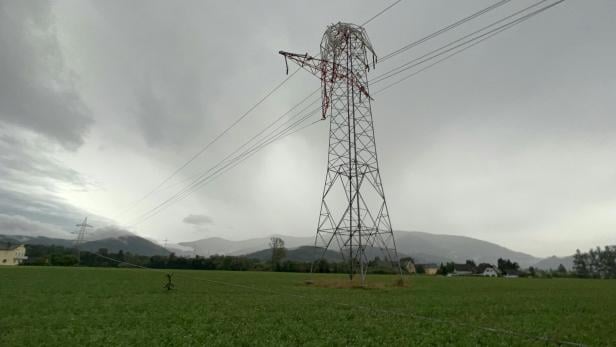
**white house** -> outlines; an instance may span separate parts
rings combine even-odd
[[[498,277],[498,272],[492,267],[486,267],[482,273],[480,274],[481,276],[490,277]]]
[[[5,266],[12,265],[19,265],[22,261],[27,259],[25,245],[9,244],[0,244],[0,266],[5,265]]]

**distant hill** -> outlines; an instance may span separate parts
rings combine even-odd
[[[102,248],[106,248],[111,252],[116,252],[120,250],[146,256],[161,255],[168,255],[170,252],[165,248],[139,236],[120,236],[116,238],[109,238],[82,243],[81,249],[95,252]]]
[[[534,266],[540,269],[556,269],[561,262],[568,269],[572,269],[572,257],[552,257],[543,259],[521,252],[514,251],[496,244],[464,236],[433,234],[422,232],[395,231],[399,257],[412,256],[417,263],[444,263],[450,261],[462,263],[469,259],[478,263],[485,262],[495,264],[498,258],[510,259],[518,263],[524,268]],[[176,245],[170,244],[168,250],[146,239],[125,231],[109,230],[103,229],[82,245],[83,250],[96,251],[101,248],[106,248],[113,252],[122,251],[144,255],[167,255],[171,251],[183,256],[209,256],[215,254],[269,258],[268,252],[270,237],[264,237],[238,241],[233,241],[217,237],[208,238],[189,242],[182,242]],[[277,235],[284,240],[290,259],[310,261],[313,253],[314,237],[300,237]],[[13,240],[10,242],[46,245],[53,244],[72,248],[73,240],[50,238],[39,236],[0,235],[0,243],[4,240]],[[382,256],[379,250],[369,248],[368,257]],[[329,259],[335,259],[338,250],[329,250],[326,256]]]
[[[541,260],[532,266],[538,269],[545,270],[557,270],[560,264],[561,264],[569,271],[573,270],[573,255],[565,257],[560,257],[552,256]]]
[[[525,253],[514,251],[493,243],[469,237],[451,235],[433,234],[415,231],[411,232],[399,231],[395,233],[396,238],[396,242],[399,252],[411,255],[417,258],[426,257],[433,257],[450,260],[458,263],[462,263],[469,259],[479,263],[483,262],[495,264],[499,257],[515,261],[523,267],[527,267],[535,264],[541,259]],[[430,261],[436,263],[441,261]]]
[[[397,247],[401,257],[408,255],[413,257],[417,263],[437,263],[451,261],[463,263],[468,259],[472,259],[477,263],[484,262],[495,263],[499,257],[506,258],[519,263],[523,267],[533,266],[542,259],[528,254],[511,250],[496,244],[468,237],[449,235],[432,234],[423,232],[417,232],[395,231]],[[261,251],[269,248],[269,237],[257,238],[240,241],[232,241],[215,237],[189,242],[183,242],[179,245],[195,248],[195,254],[206,256],[215,254],[236,255],[245,255]],[[314,245],[314,237],[292,237],[279,235],[285,242],[285,246],[289,249]],[[369,257],[378,256],[378,252],[370,252]]]
[[[313,246],[302,246],[297,248],[287,250],[287,256],[283,259],[288,260],[302,262],[309,262],[313,261],[316,249],[316,254],[320,255],[324,249],[320,248],[316,248]],[[264,249],[262,250],[244,255],[246,257],[251,259],[255,259],[263,261],[271,260],[272,254],[271,249]],[[332,250],[327,250],[323,258],[330,262],[338,262],[342,260],[340,253]]]
[[[213,237],[189,242],[180,242],[178,245],[192,248],[196,254],[203,256],[208,256],[216,254],[225,255],[243,255],[269,248],[270,237],[264,237],[238,241],[233,241],[217,237]],[[304,246],[314,245],[314,237],[298,237],[275,235],[281,237],[285,243],[285,247],[289,249]]]
[[[65,239],[42,237],[44,236],[34,236],[12,235],[0,235],[0,242],[5,243],[26,244],[39,245],[43,245],[48,246],[53,245],[65,247],[72,247],[75,241]]]
[[[130,234],[124,234],[120,236],[111,237],[84,242],[80,248],[87,251],[95,252],[102,248],[106,248],[111,252],[118,252],[119,250],[145,256],[162,255],[168,255],[169,251],[162,247],[144,238]],[[50,238],[40,236],[6,235],[0,235],[0,242],[20,243],[36,245],[54,245],[66,247],[73,247],[75,241],[66,239]]]

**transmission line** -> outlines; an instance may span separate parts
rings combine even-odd
[[[254,140],[256,138],[275,125],[280,120],[313,96],[321,89],[317,88],[311,93],[299,102],[295,104],[292,108],[284,113],[247,141],[236,149],[236,150],[225,157],[215,165],[211,167],[203,173],[199,175],[196,179],[192,179],[193,182],[180,190],[180,192],[176,193],[171,197],[167,199],[162,203],[142,214],[137,219],[141,219],[150,214],[154,210],[159,208],[167,204],[174,199],[181,193],[185,192],[198,182],[205,176],[222,164],[232,156]],[[317,98],[306,106],[296,114],[281,124],[266,136],[271,136],[271,133],[279,129],[294,118],[300,115],[309,107],[320,100]],[[252,147],[247,150],[250,151]],[[133,223],[135,226],[137,223]]]
[[[517,24],[526,20],[558,4],[564,0],[558,1],[527,14],[524,16],[513,20],[480,35],[473,37],[473,36],[523,13],[539,5],[548,1],[549,0],[542,0],[525,8],[498,20],[473,32],[429,52],[419,57],[405,63],[377,76],[372,80],[371,84],[376,84],[383,80],[402,72],[408,70],[425,62],[452,51],[471,42],[479,40],[484,37],[488,36],[492,33],[496,32],[505,27]],[[470,38],[469,40],[465,41],[463,40]]]
[[[161,209],[168,205],[182,200],[191,194],[203,185],[210,182],[213,177],[218,174],[222,171],[226,169],[231,165],[235,166],[266,146],[301,129],[294,130],[292,129],[315,114],[321,108],[316,108],[305,115],[299,120],[293,123],[278,133],[271,135],[242,153],[225,163],[225,158],[217,164],[209,169],[190,184],[175,194],[147,212],[138,217],[137,221],[131,225],[137,225],[159,213]],[[221,167],[218,167],[222,164],[225,164]],[[316,124],[315,122],[309,125]]]
[[[160,208],[187,191],[190,190],[201,181],[212,171],[229,160],[229,158],[240,150],[261,134],[270,128],[276,123],[285,115],[289,113],[289,111],[271,123],[258,133],[239,147],[216,164],[200,175],[191,183],[169,198],[162,203],[140,216],[139,219],[143,218],[151,213],[152,211]],[[274,129],[261,140],[261,143],[265,141],[269,138],[276,136],[275,132],[294,118],[302,114],[307,108],[316,103],[319,99],[316,99],[301,110],[295,115]],[[237,160],[237,158],[242,156],[246,153],[251,151],[260,144],[259,142],[248,149],[243,153],[230,160]],[[307,99],[320,89],[316,89],[312,94],[305,98],[302,102]],[[301,119],[302,121],[308,118],[307,114],[305,117]],[[301,102],[293,107],[294,108],[301,104]],[[288,128],[281,131],[285,132]],[[292,124],[293,127],[296,124]],[[314,112],[313,110],[310,115]]]
[[[313,96],[321,89],[319,88],[316,89],[306,97],[276,119],[258,133],[256,134],[226,157],[221,160],[224,161],[234,154],[247,146],[248,144],[261,135],[272,126],[290,113],[300,105]],[[298,116],[301,112],[305,111],[307,107],[312,105],[318,102],[320,98],[315,98],[309,105],[305,107],[296,115],[291,117],[291,119]],[[202,175],[200,172],[198,175],[193,176],[190,178],[179,182],[179,184],[184,184],[188,182],[193,180]]]
[[[543,0],[537,3],[506,17],[483,28],[450,43],[419,58],[413,61],[426,57],[418,63],[408,67],[408,63],[402,65],[402,69],[399,67],[385,73],[377,77],[376,83],[388,79],[413,67],[431,60],[468,44],[468,46],[433,63],[412,74],[381,89],[376,92],[380,94],[385,90],[451,57],[458,54],[467,49],[544,11],[564,1],[565,0],[561,0],[507,23],[481,35],[473,38],[440,53],[430,56],[431,54],[482,31],[539,5],[548,0]],[[255,138],[279,120],[276,121],[256,135],[243,145],[216,165],[207,171],[191,184],[157,206],[140,216],[137,224],[141,223],[159,212],[162,207],[169,204],[184,198],[189,195],[201,186],[212,181],[212,177],[218,177],[237,165],[248,157],[251,156],[259,150],[282,137],[289,135],[284,133],[297,123],[279,133],[275,134],[272,131],[269,138],[265,137],[261,141],[229,161],[226,161],[229,157],[243,148]],[[301,101],[300,104],[316,93],[318,89]],[[217,169],[213,174],[206,175],[221,165],[225,165]],[[307,119],[308,115],[301,119],[303,120]],[[312,102],[314,104],[318,99]]]
[[[180,172],[194,161],[238,124],[243,120],[255,109],[277,91],[297,73],[301,69],[297,69],[274,87],[264,96],[253,105],[232,123],[204,146],[200,149],[190,158],[163,180],[153,189],[136,201],[119,215],[113,217],[116,218],[132,209],[163,186]]]
[[[512,0],[502,0],[489,6],[464,18],[445,27],[422,38],[418,40],[408,44],[394,51],[387,54],[378,60],[379,62],[383,62],[414,47],[422,43],[442,34],[463,24],[473,19],[491,11],[511,1]]]
[[[413,42],[385,56],[382,60],[383,61],[387,59],[433,38],[466,22],[474,18],[506,3],[511,0],[502,0],[502,1],[487,7],[473,14],[435,32],[423,38]],[[121,214],[122,215],[138,205],[141,202],[158,190],[166,183],[199,156],[224,134],[222,134],[216,138],[204,147],[187,162],[160,183],[152,190],[138,200],[130,207]],[[362,25],[366,25],[402,1],[403,0],[397,0],[379,12],[369,19],[365,21]],[[276,91],[294,75],[300,70],[298,68],[277,86],[260,101],[261,102]],[[283,114],[279,119],[283,117],[308,98],[316,93],[319,89],[314,91],[307,97],[294,106],[288,111]],[[223,132],[226,133],[235,125],[242,119],[240,119]],[[256,106],[248,110],[247,114],[256,107]],[[247,115],[246,113],[243,117]]]
[[[421,69],[410,74],[394,82],[389,84],[382,88],[376,91],[374,94],[377,95],[394,86],[404,81],[437,64],[461,53],[488,39],[521,23],[544,11],[561,3],[566,0],[560,0],[556,2],[518,19],[498,28],[495,30],[490,32],[490,34],[482,38],[463,48],[458,50],[431,64],[426,66]],[[389,78],[394,76],[394,75],[387,77]]]
[[[150,191],[134,202],[127,208],[112,218],[113,219],[120,217],[138,205],[147,198],[159,190],[182,170],[188,166],[214,144],[244,119],[253,111],[277,91],[297,73],[302,68],[297,68],[296,70],[274,87],[239,117],[213,139],[200,149],[196,153],[164,179]],[[377,18],[402,1],[403,0],[397,0],[389,5],[367,20],[363,24],[365,26]]]
[[[372,17],[367,20],[360,25],[363,26],[364,26],[368,24],[375,19],[393,7],[401,2],[403,0],[397,0],[389,5],[379,12]]]

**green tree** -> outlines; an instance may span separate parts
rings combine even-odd
[[[604,251],[605,255],[604,260],[607,274],[609,278],[616,278],[616,246],[605,246],[605,250]]]
[[[578,277],[588,277],[590,273],[588,266],[588,254],[584,253],[581,253],[579,249],[577,249],[575,254],[573,257],[573,268],[575,272]]]
[[[272,254],[271,262],[272,264],[272,270],[277,271],[281,269],[280,265],[282,260],[286,257],[286,250],[284,242],[282,238],[278,237],[271,237],[270,242],[270,247]]]
[[[509,269],[509,271],[513,270],[515,271],[519,269],[519,264],[508,259],[504,259],[500,258],[497,260],[497,264],[498,268],[501,272],[506,274]]]
[[[593,249],[590,249],[588,253],[588,260],[589,273],[594,277],[599,277],[599,256],[600,250],[598,247],[598,252]]]
[[[317,263],[316,270],[316,272],[322,273],[326,273],[330,272],[330,267],[328,262],[324,259],[320,259]],[[336,268],[335,272],[337,270]]]
[[[67,254],[52,254],[51,257],[51,261],[53,265],[60,266],[72,266],[77,264],[78,263],[77,258],[75,255]]]

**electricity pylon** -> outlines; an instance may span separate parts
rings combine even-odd
[[[80,228],[77,232],[77,237],[74,243],[77,253],[77,258],[79,264],[80,262],[80,246],[83,242],[85,238],[87,232],[86,228],[93,227],[87,223],[87,218],[86,216],[82,223],[75,225]]]
[[[386,260],[402,275],[378,164],[367,72],[376,65],[376,55],[364,28],[353,24],[339,22],[328,27],[322,39],[320,58],[281,51],[286,61],[290,60],[320,78],[322,87],[322,118],[330,117],[328,163],[314,248],[322,248],[321,256],[314,261],[322,259],[328,248],[337,246],[344,261],[350,264],[349,276],[352,280],[354,273],[359,273],[362,285],[364,285],[369,260],[374,256],[372,249],[380,249]]]

